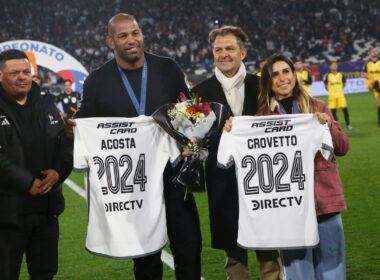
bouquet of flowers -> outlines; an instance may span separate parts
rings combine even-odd
[[[202,162],[208,157],[207,145],[214,134],[223,127],[225,121],[228,117],[228,112],[222,104],[206,102],[201,103],[201,98],[196,94],[192,94],[188,100],[183,93],[180,93],[180,100],[176,103],[164,105],[160,108],[152,115],[156,122],[170,135],[180,143],[183,148],[189,155],[185,160],[180,171],[173,180],[176,185],[188,191],[195,192],[199,192],[204,191],[203,170]]]
[[[171,104],[167,113],[171,121],[173,128],[187,137],[190,140],[184,145],[182,145],[185,150],[192,155],[199,154],[202,160],[207,158],[206,150],[202,147],[202,140],[210,129],[216,119],[215,113],[210,110],[210,103],[208,102],[200,103],[201,99],[197,94],[191,94],[190,99],[186,99],[185,95],[181,91],[180,96],[180,102],[173,104]]]

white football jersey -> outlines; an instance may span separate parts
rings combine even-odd
[[[163,131],[155,122],[152,117],[144,116],[133,118],[88,118],[76,119],[74,149],[74,170],[86,172],[85,181],[89,218],[87,232],[86,248],[89,252],[100,255],[117,258],[134,258],[152,254],[160,250],[165,246],[167,238],[165,208],[163,194],[163,172],[168,160],[175,164],[181,155],[175,140]]]
[[[218,164],[225,167],[235,163],[238,184],[239,210],[238,243],[241,247],[251,249],[283,249],[311,247],[316,246],[319,240],[314,199],[314,159],[317,152],[321,151],[326,159],[331,160],[333,156],[333,146],[330,132],[327,125],[321,125],[312,114],[294,114],[257,117],[247,116],[233,117],[231,133],[223,132],[218,149]]]

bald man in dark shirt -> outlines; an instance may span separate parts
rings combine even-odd
[[[186,85],[183,72],[174,60],[144,52],[144,42],[142,32],[133,16],[126,14],[117,14],[109,21],[108,28],[107,44],[114,52],[115,58],[110,60],[89,75],[84,83],[83,98],[82,103],[74,118],[93,117],[136,117],[141,114],[150,115],[161,106],[168,103],[176,102],[181,91],[188,95],[188,89]],[[184,193],[173,185],[171,181],[177,171],[169,165],[165,168],[164,181],[164,192],[166,208],[168,234],[170,241],[170,245],[174,258],[176,279],[200,280],[201,275],[201,235],[198,214],[193,194],[188,194],[184,200]],[[136,279],[162,279],[162,272],[161,251],[152,255],[134,259],[135,264],[134,271]],[[130,84],[130,89],[123,81],[123,73]],[[147,79],[144,85],[144,69],[146,69]],[[67,126],[68,135],[72,133],[71,127]],[[68,121],[68,125],[74,125],[73,121]]]

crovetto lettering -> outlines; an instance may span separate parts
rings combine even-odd
[[[280,147],[296,146],[297,144],[297,138],[295,135],[289,136],[291,135],[288,135],[284,136],[276,136],[272,137],[256,138],[251,138],[247,139],[247,145],[249,149],[254,149]]]

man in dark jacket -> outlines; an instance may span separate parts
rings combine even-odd
[[[180,92],[188,93],[183,72],[173,59],[144,52],[144,44],[143,33],[134,17],[128,14],[118,14],[110,19],[108,26],[107,44],[113,50],[115,58],[110,60],[90,74],[85,81],[83,89],[83,100],[74,118],[99,117],[123,117],[132,118],[143,114],[150,115],[161,106],[168,103],[176,102]],[[165,168],[164,179],[164,192],[167,221],[167,230],[170,241],[170,247],[174,257],[176,280],[199,280],[201,276],[201,237],[199,220],[195,200],[192,194],[187,194],[186,199],[183,191],[178,189],[170,182],[177,172],[169,165]],[[162,273],[161,251],[154,254],[133,259],[134,263],[134,275],[137,280],[155,280],[162,279]],[[67,133],[71,136],[72,130],[69,125],[75,124],[68,119]]]
[[[58,239],[59,233],[57,216],[64,210],[64,202],[61,184],[71,172],[72,164],[72,148],[68,144],[63,133],[63,122],[55,105],[40,96],[40,87],[32,81],[30,63],[24,52],[17,50],[8,50],[0,53],[0,204],[0,279],[18,279],[22,258],[25,251],[28,271],[32,279],[52,279],[58,270]]]
[[[193,88],[192,92],[199,94],[203,101],[220,103],[226,106],[232,116],[249,115],[254,116],[257,112],[257,99],[259,91],[259,76],[247,74],[243,62],[246,55],[244,44],[248,39],[247,35],[238,27],[232,26],[226,26],[219,29],[212,30],[209,35],[209,41],[212,45],[215,67],[215,75]],[[225,269],[228,279],[249,279],[247,250],[237,246],[238,221],[238,192],[234,165],[227,170],[217,167],[217,152],[222,130],[212,141],[205,167],[206,181],[208,195],[212,246],[213,248],[225,250],[226,262]],[[278,251],[256,251],[257,258],[260,264],[260,280],[281,279],[281,264]]]

